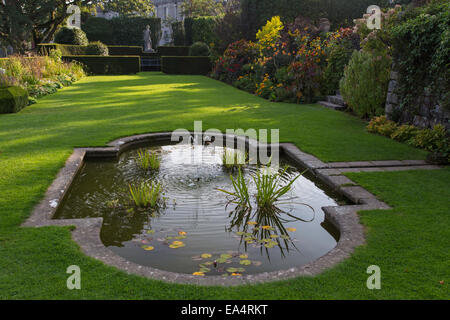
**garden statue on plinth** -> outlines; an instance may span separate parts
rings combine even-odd
[[[161,37],[158,45],[160,46],[164,46],[172,44],[173,40],[173,34],[171,26],[171,23],[167,21],[163,21],[162,24]]]
[[[146,28],[143,33],[144,43],[144,52],[154,52],[153,47],[152,49],[151,31],[149,24],[148,26],[147,24]]]

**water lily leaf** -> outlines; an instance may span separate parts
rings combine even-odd
[[[178,234],[181,236],[186,236],[187,234],[187,233],[183,231],[179,231]]]
[[[264,246],[267,248],[273,248],[275,245],[272,243],[266,243]]]
[[[237,272],[245,272],[245,268],[239,267],[240,268],[236,268]]]
[[[155,232],[155,230],[147,230],[147,234],[154,234]]]
[[[241,231],[237,232],[236,231],[236,235],[240,236],[244,235],[244,232],[239,232]]]
[[[171,244],[178,245],[183,245],[185,244],[181,241],[175,241]]]
[[[248,258],[248,254],[243,254],[239,256],[241,259],[247,259]]]
[[[242,265],[250,265],[251,263],[251,261],[246,259],[247,260],[241,260],[240,263]]]
[[[206,253],[204,253],[200,256],[204,259],[208,259],[212,257],[212,254]]]
[[[245,242],[248,244],[252,244],[255,242],[252,240],[248,241]]]
[[[257,222],[253,221],[250,221],[246,223],[249,225],[257,225]]]
[[[261,228],[265,230],[273,230],[273,227],[269,226],[262,226]]]
[[[232,273],[237,272],[237,268],[231,267],[226,269],[227,272]]]
[[[242,274],[238,273],[232,273],[231,276],[242,276]]]
[[[171,236],[166,237],[167,240],[172,240],[174,238]]]
[[[162,238],[157,238],[158,243],[159,242],[163,242],[167,240],[163,238]]]
[[[220,258],[228,259],[232,258],[232,255],[230,254],[222,254],[221,253]]]
[[[204,263],[204,265],[209,266],[213,264],[213,262],[209,261],[208,261]]]
[[[224,274],[220,275],[223,277],[228,277],[228,273],[226,273]]]
[[[229,259],[224,258],[220,258],[215,261],[218,263],[224,263]]]
[[[285,240],[289,240],[291,238],[287,235],[281,235],[280,237]]]
[[[270,237],[274,239],[280,237],[277,235],[274,234],[270,235]]]
[[[201,272],[205,273],[210,271],[212,269],[208,268],[204,267],[206,268],[201,268],[200,271]]]
[[[180,248],[185,246],[185,244],[181,241],[175,241],[170,245],[169,246],[169,247],[175,249]]]
[[[249,241],[253,241],[253,237],[247,237],[243,240],[247,242]]]
[[[185,239],[187,237],[185,236],[178,236],[174,237],[174,239],[181,240],[181,239]]]
[[[298,229],[294,228],[287,228],[286,230],[290,232],[294,232]]]
[[[201,272],[194,272],[193,275],[196,276],[205,276],[205,274],[204,273],[200,271]]]
[[[199,261],[203,259],[199,256],[193,256],[192,259],[194,261]]]
[[[142,246],[143,249],[147,251],[151,251],[155,249],[154,248],[153,246]]]
[[[262,264],[262,262],[260,261],[252,261],[252,264],[255,266],[261,266]]]

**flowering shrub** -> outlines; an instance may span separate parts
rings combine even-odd
[[[0,86],[5,85],[16,85],[26,89],[31,97],[37,97],[51,93],[62,87],[70,85],[73,82],[85,76],[82,66],[76,62],[69,63],[61,60],[61,52],[53,49],[49,56],[34,56],[30,57],[18,56],[12,56],[7,59],[0,59],[0,68],[4,69],[4,73],[0,75]]]
[[[285,28],[279,16],[275,16],[269,21],[267,23],[256,35],[257,40],[261,50],[263,50],[276,44],[281,37],[281,31]]]
[[[256,45],[252,42],[241,40],[236,42],[229,45],[223,56],[218,59],[212,73],[212,75],[214,78],[231,84],[232,83],[237,80],[240,76],[244,75],[242,71],[243,66],[249,64],[254,60],[257,55]]]

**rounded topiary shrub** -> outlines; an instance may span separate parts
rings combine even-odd
[[[91,42],[86,48],[86,55],[109,56],[109,50],[107,46],[101,42],[99,41],[95,42]]]
[[[55,36],[55,43],[61,44],[76,45],[84,45],[82,46],[88,45],[88,39],[86,35],[83,30],[76,28],[72,28],[64,27],[60,29],[60,30]]]
[[[208,45],[202,42],[196,42],[190,47],[190,51],[189,52],[190,56],[208,56],[211,54],[210,49]]]

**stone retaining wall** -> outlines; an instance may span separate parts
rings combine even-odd
[[[396,88],[399,80],[398,72],[393,71],[391,74],[391,78],[389,83],[385,112],[388,118],[403,123],[413,124],[414,125],[421,128],[431,128],[438,124],[444,125],[450,133],[450,111],[446,110],[438,103],[437,98],[426,92],[417,99],[415,106],[407,110],[403,110],[400,115],[396,114],[396,110],[400,103],[399,98],[396,92]]]

